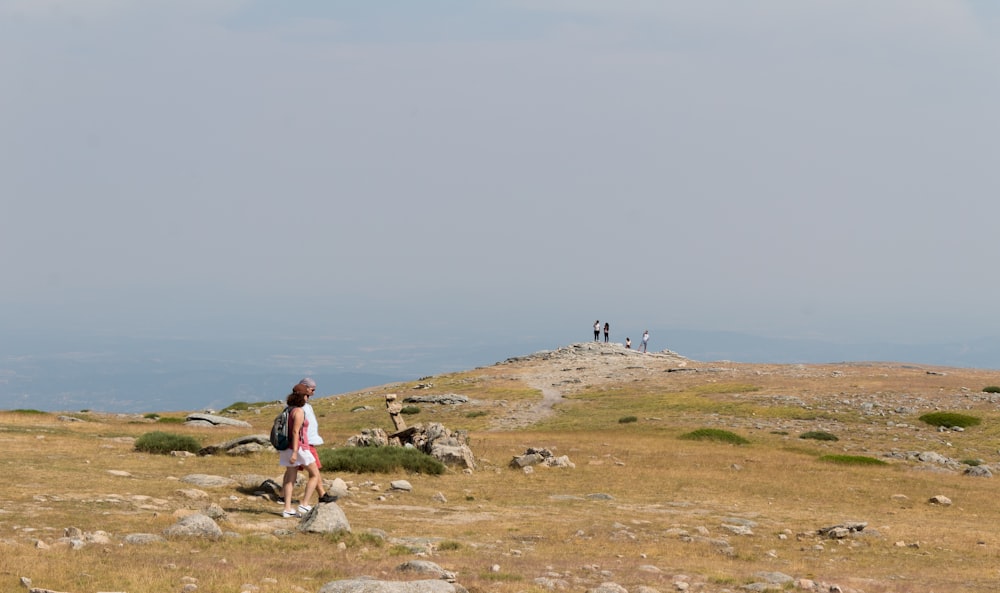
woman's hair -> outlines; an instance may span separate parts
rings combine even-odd
[[[303,392],[298,392],[293,390],[293,392],[288,395],[286,399],[287,405],[294,407],[300,407],[304,406],[307,400],[307,395]]]

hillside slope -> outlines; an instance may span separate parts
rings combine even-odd
[[[240,456],[176,457],[135,452],[134,439],[155,429],[189,435],[206,445],[266,430],[281,404],[251,407],[228,415],[249,422],[253,428],[184,426],[135,415],[0,413],[0,436],[8,453],[2,462],[11,479],[0,484],[0,587],[13,590],[21,576],[54,591],[169,591],[193,583],[207,591],[318,591],[326,581],[369,575],[393,581],[416,578],[396,569],[408,559],[426,558],[457,574],[457,582],[472,592],[586,591],[611,582],[629,591],[730,591],[793,587],[815,591],[993,591],[1000,538],[991,527],[1000,521],[993,478],[978,477],[1000,468],[998,396],[982,388],[1000,384],[1000,372],[872,362],[819,365],[758,365],[690,360],[671,351],[643,354],[614,345],[586,343],[509,359],[490,366],[313,400],[325,440],[334,448],[369,426],[391,429],[384,395],[463,395],[463,404],[410,403],[407,424],[438,422],[469,433],[477,470],[443,475],[324,475],[347,481],[349,493],[338,502],[351,524],[353,534],[337,537],[296,533],[297,520],[280,518],[280,506],[254,492],[253,481],[280,474],[274,452]],[[159,534],[191,512],[213,512],[227,537],[216,539],[170,537],[148,546],[125,543],[136,533]],[[510,461],[530,448],[545,448],[569,462],[562,467],[512,467]],[[982,421],[963,430],[930,426],[919,417],[933,411],[961,412]],[[745,444],[683,438],[691,433],[717,435],[712,429],[745,439]],[[194,488],[183,480],[194,474],[236,480]],[[412,491],[393,490],[390,482],[406,478]]]

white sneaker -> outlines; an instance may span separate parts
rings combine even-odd
[[[297,510],[299,515],[305,515],[309,513],[312,509],[312,507],[308,505],[300,505]]]

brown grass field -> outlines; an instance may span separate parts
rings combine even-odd
[[[985,393],[982,388],[1000,384],[1000,372],[889,363],[769,365],[690,361],[668,352],[645,355],[590,345],[462,372],[410,382],[312,400],[327,446],[339,447],[364,427],[391,429],[383,394],[463,394],[473,401],[458,405],[419,404],[421,413],[406,417],[408,424],[434,422],[469,431],[479,467],[472,474],[454,470],[444,475],[335,475],[351,484],[350,495],[339,501],[353,532],[336,536],[299,533],[274,502],[234,488],[209,488],[207,501],[190,500],[177,491],[193,487],[177,479],[188,474],[281,476],[276,455],[179,457],[135,452],[133,439],[155,430],[194,436],[204,446],[268,429],[279,403],[234,414],[255,429],[194,427],[156,422],[135,414],[0,412],[3,481],[0,485],[0,591],[16,591],[27,576],[35,587],[74,593],[180,591],[189,581],[208,592],[316,591],[328,581],[365,575],[388,580],[415,578],[395,571],[405,561],[422,556],[457,574],[457,583],[474,592],[547,592],[538,577],[561,580],[568,591],[584,591],[605,582],[670,591],[737,591],[769,571],[862,592],[992,592],[1000,588],[997,479],[963,475],[971,459],[1000,470],[1000,394]],[[218,540],[175,538],[159,544],[125,545],[121,538],[132,533],[160,533],[182,514],[218,503],[228,515],[218,523],[228,535]],[[529,447],[544,447],[573,461],[575,468],[511,469],[508,462]],[[981,418],[981,425],[942,433],[917,418],[932,411],[960,412]],[[677,437],[700,428],[726,429],[750,441],[745,446]],[[86,532],[106,531],[111,541],[75,548],[59,541],[71,526]],[[847,521],[868,522],[863,532],[839,541],[818,536],[816,530]],[[884,456],[890,452],[935,452],[957,462],[951,466]],[[885,465],[844,465],[820,459],[828,454],[884,459]],[[831,432],[838,441],[801,440],[805,431]],[[390,491],[389,481],[404,478],[414,486],[411,492]],[[737,535],[724,525],[748,525],[752,533]],[[930,504],[934,495],[948,496],[952,506]]]

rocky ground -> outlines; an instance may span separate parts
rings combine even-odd
[[[316,537],[299,531],[302,525],[352,523],[419,558],[443,558],[442,565],[375,560],[341,542],[332,553],[340,561],[369,562],[382,578],[361,583],[351,580],[309,588],[292,584],[292,577],[265,578],[232,591],[453,593],[462,590],[463,577],[479,584],[476,591],[577,591],[591,593],[739,592],[788,589],[869,593],[959,590],[945,574],[936,585],[912,582],[901,563],[900,576],[869,578],[861,568],[868,554],[891,559],[908,554],[981,562],[995,557],[1000,543],[984,526],[994,518],[988,481],[964,477],[988,478],[1000,465],[991,427],[966,436],[956,426],[938,430],[919,423],[918,416],[934,410],[967,411],[989,417],[996,414],[1000,398],[982,387],[1000,384],[1000,371],[871,362],[783,365],[695,361],[670,351],[643,353],[614,344],[581,343],[510,359],[468,373],[469,382],[524,385],[539,391],[542,397],[478,404],[491,410],[487,432],[496,437],[473,442],[492,445],[501,457],[480,460],[475,472],[456,472],[448,481],[416,476],[408,480],[375,477],[327,483],[342,499],[301,522],[281,518],[273,501],[259,487],[269,476],[248,473],[260,460],[225,460],[220,447],[213,456],[163,460],[133,453],[131,436],[105,436],[104,432],[144,432],[139,418],[103,422],[97,416],[59,415],[54,420],[7,419],[1,435],[9,450],[9,471],[30,470],[31,482],[9,481],[1,492],[2,573],[22,577],[21,585],[39,593],[49,590],[31,584],[47,576],[31,562],[72,560],[59,554],[101,548],[111,557],[131,548],[172,550],[179,538],[261,541]],[[747,454],[712,448],[699,467],[643,467],[620,458],[641,445],[599,443],[573,448],[562,467],[586,476],[584,483],[549,475],[532,482],[530,465],[514,469],[502,455],[521,440],[505,437],[539,425],[565,406],[584,405],[576,396],[634,386],[637,394],[649,389],[679,392],[714,385],[747,385],[747,390],[706,390],[721,409],[733,403],[804,412],[754,415],[695,411],[685,421],[771,438],[781,456],[770,459],[765,446]],[[880,474],[870,484],[830,484],[832,502],[823,501],[802,481],[831,471],[811,468],[812,458],[783,453],[781,447],[797,447],[797,434],[822,429],[842,435],[834,451],[885,459],[905,469],[904,473]],[[345,403],[317,402],[323,422],[332,423],[337,414],[370,413],[380,418],[380,392],[347,395]],[[61,438],[85,459],[50,474],[48,464],[16,464],[44,441],[51,456]],[[769,486],[765,468],[791,458],[808,470],[776,493],[760,496]],[[391,387],[427,394],[457,420],[463,419],[464,395],[437,393],[430,383]],[[683,569],[685,555],[718,555],[733,562],[717,570],[741,575],[741,580]],[[201,430],[234,436],[262,423],[251,416],[219,424],[217,414],[199,414]],[[804,499],[828,516],[873,515],[880,523],[825,521],[780,505]],[[436,548],[445,536],[475,551],[473,558],[447,557]],[[851,505],[859,490],[870,491],[889,481],[872,507]],[[190,569],[176,590],[194,593],[208,576]],[[506,583],[476,574],[484,561],[486,574],[516,572],[518,581]],[[80,510],[97,529],[74,528],[68,514]],[[70,494],[46,485],[61,480],[88,485]],[[689,461],[706,449],[691,449],[665,465]],[[988,574],[961,590],[988,591]],[[601,490],[633,481],[619,499]],[[133,517],[148,523],[148,531],[124,530]],[[815,568],[844,577],[834,582],[813,576]],[[596,542],[588,557],[575,558],[573,550]],[[643,417],[643,422],[677,431],[663,419]],[[929,481],[911,477],[922,468],[936,472]],[[76,431],[94,435],[96,439],[73,440]],[[552,442],[572,442],[572,437],[552,434]],[[536,558],[572,556],[540,565]],[[645,485],[639,475],[669,483]],[[936,489],[962,497],[957,505]],[[94,521],[90,510],[97,509],[107,518]],[[748,489],[745,500],[730,485]],[[398,566],[398,576],[385,568],[387,562]],[[955,507],[950,517],[935,511]],[[969,457],[983,460],[972,468]]]

